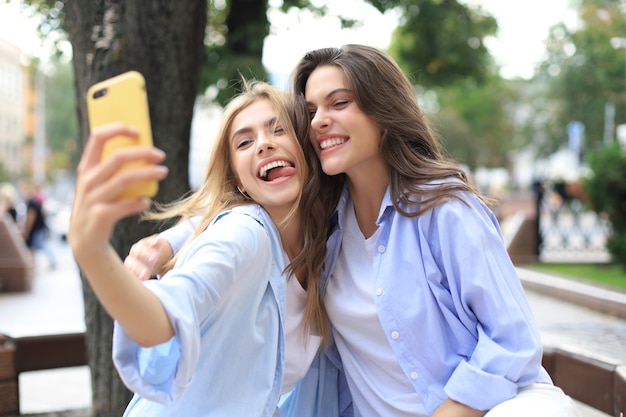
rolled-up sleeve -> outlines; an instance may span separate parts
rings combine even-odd
[[[220,309],[224,299],[230,300],[237,297],[243,300],[249,300],[263,293],[262,289],[266,286],[272,261],[272,250],[268,235],[257,221],[247,215],[234,214],[225,216],[228,220],[219,220],[183,249],[175,267],[160,280],[145,280],[144,285],[158,297],[170,320],[175,334],[168,342],[148,348],[142,348],[131,339],[117,323],[114,330],[113,359],[123,381],[129,389],[147,399],[168,405],[178,400],[193,380],[202,352],[210,342],[203,339],[212,332],[211,327],[227,319]]]
[[[458,364],[444,388],[449,397],[477,409],[489,409],[501,402],[515,396],[519,387],[536,381],[541,367],[542,345],[530,306],[505,246],[495,216],[472,196],[467,196],[470,207],[460,202],[445,204],[437,208],[437,233],[441,251],[438,255],[442,265],[459,319],[477,340],[475,348],[469,357]]]

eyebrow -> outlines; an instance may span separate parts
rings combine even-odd
[[[327,100],[335,94],[340,93],[352,93],[352,91],[351,90],[347,88],[341,87],[342,88],[337,88],[333,90],[332,90],[327,94],[324,97],[325,100]],[[307,106],[308,105],[312,105],[313,103],[309,101],[306,101]]]
[[[235,139],[236,137],[242,134],[248,133],[252,131],[253,130],[251,127],[247,126],[240,129],[239,129],[233,133],[231,139],[231,144]],[[264,127],[268,128],[277,124],[278,120],[278,118],[277,117],[273,117],[269,119],[264,123]]]

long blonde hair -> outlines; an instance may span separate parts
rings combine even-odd
[[[276,112],[277,119],[285,131],[297,144],[296,164],[300,172],[303,183],[297,199],[286,218],[276,225],[279,229],[293,218],[299,218],[301,222],[300,226],[303,239],[303,247],[291,260],[285,271],[290,279],[297,275],[307,290],[307,301],[305,311],[305,334],[316,331],[326,343],[329,332],[325,312],[319,299],[318,288],[326,253],[326,241],[330,212],[326,211],[328,206],[322,203],[320,194],[306,191],[313,180],[311,171],[298,139],[307,135],[309,122],[306,106],[301,100],[294,100],[294,96],[279,90],[266,83],[257,81],[244,81],[243,91],[229,102],[225,108],[220,128],[213,146],[207,172],[202,185],[197,191],[182,199],[170,204],[157,205],[155,210],[145,214],[143,219],[154,220],[164,220],[178,217],[183,222],[194,216],[201,216],[202,220],[190,240],[198,236],[219,213],[237,206],[255,203],[237,189],[237,176],[232,167],[229,134],[233,121],[238,114],[251,105],[261,100],[268,100]],[[168,263],[167,267],[173,266],[177,259],[177,255]],[[300,216],[294,217],[299,212]]]

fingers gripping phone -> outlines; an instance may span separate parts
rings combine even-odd
[[[87,106],[90,129],[113,123],[121,123],[133,128],[139,132],[139,138],[130,138],[122,136],[117,136],[108,140],[104,146],[102,160],[107,158],[118,149],[129,146],[153,146],[147,96],[144,77],[138,71],[130,71],[98,83],[89,88],[87,95]],[[158,192],[158,182],[154,180],[132,184],[121,194],[119,198],[142,197],[153,197]],[[125,164],[121,169],[135,168],[149,163],[138,161]]]

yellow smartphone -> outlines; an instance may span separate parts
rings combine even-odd
[[[129,146],[153,146],[152,134],[150,120],[146,87],[144,77],[138,71],[130,71],[92,85],[88,90],[86,99],[90,129],[117,122],[130,126],[139,132],[139,138],[131,138],[120,136],[109,139],[103,149],[102,160],[106,159],[117,149]],[[158,183],[157,180],[138,183],[131,185],[121,194],[119,198],[140,197],[153,197],[158,192]],[[125,164],[122,169],[134,168],[149,163],[138,161]]]

